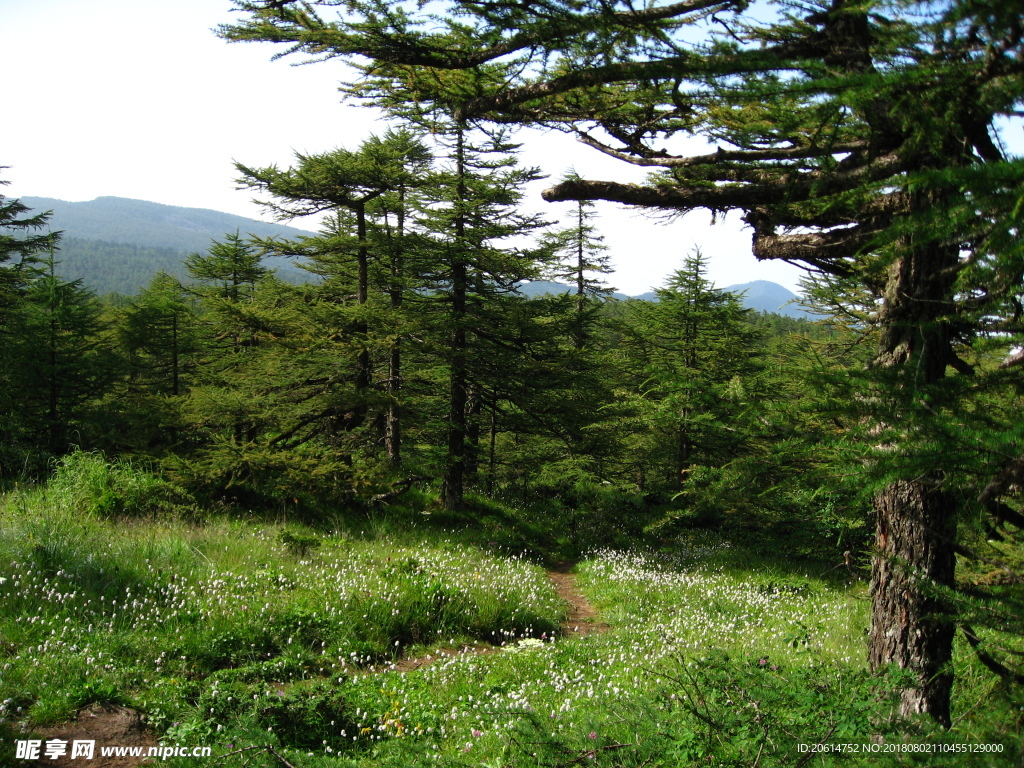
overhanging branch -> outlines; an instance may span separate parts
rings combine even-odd
[[[867,149],[869,144],[865,141],[829,146],[790,147],[759,150],[740,150],[730,151],[719,148],[716,152],[704,155],[686,157],[669,155],[663,152],[651,151],[640,157],[614,148],[598,140],[584,132],[578,132],[578,137],[581,142],[611,156],[637,166],[675,168],[701,166],[733,161],[746,162],[760,162],[774,160],[807,159],[857,151]]]

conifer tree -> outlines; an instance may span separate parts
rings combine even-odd
[[[345,417],[347,403],[332,385],[336,371],[324,371],[324,349],[332,344],[316,334],[323,327],[316,302],[307,302],[310,286],[287,286],[260,264],[262,247],[229,235],[223,243],[213,243],[208,254],[194,254],[188,262],[190,274],[203,280],[189,287],[198,304],[200,352],[191,387],[181,406],[183,430],[179,449],[164,458],[165,467],[204,494],[230,502],[278,506],[282,512],[291,513],[300,502],[308,509],[325,498],[335,503],[352,486],[344,461],[332,443],[330,425]],[[351,350],[345,347],[341,354],[351,360]]]
[[[206,254],[193,253],[185,261],[186,272],[193,281],[188,287],[189,292],[202,302],[206,332],[206,369],[208,374],[212,365],[229,369],[236,360],[234,356],[243,353],[245,348],[256,343],[247,334],[243,323],[239,322],[239,310],[251,301],[258,286],[269,274],[269,270],[261,264],[262,256],[256,246],[243,240],[240,233],[228,233],[222,242],[213,242]]]
[[[38,231],[46,227],[49,213],[30,214],[30,209],[18,200],[0,195],[0,475],[19,470],[24,461],[27,437],[25,432],[24,411],[21,399],[24,393],[25,358],[31,346],[28,340],[27,326],[29,319],[26,291],[31,280],[37,276],[38,255],[52,251],[59,241],[59,233]],[[0,185],[9,184],[4,180],[0,180]]]
[[[192,386],[202,350],[197,300],[173,277],[161,271],[154,276],[146,288],[115,311],[117,345],[124,362],[124,380],[116,398],[122,423],[121,434],[112,440],[122,449],[149,454],[161,454],[177,445],[180,437],[182,398]]]
[[[176,279],[161,271],[152,278],[148,287],[129,303],[120,324],[120,343],[127,353],[130,385],[154,394],[163,394],[174,397],[184,394],[188,386],[188,378],[195,366],[195,357],[199,351],[196,309],[186,290]]]
[[[26,287],[24,296],[26,316],[23,332],[23,356],[18,362],[20,368],[18,385],[20,418],[25,421],[29,441],[53,455],[62,455],[74,445],[87,445],[96,438],[93,415],[97,403],[119,373],[116,356],[103,336],[102,308],[92,293],[82,288],[79,281],[64,281],[55,274],[56,258],[53,252],[39,260],[39,270]]]
[[[213,242],[206,254],[193,253],[185,260],[186,271],[193,281],[188,290],[200,300],[202,346],[201,377],[205,388],[229,388],[235,384],[238,371],[245,365],[247,357],[260,342],[246,314],[247,308],[252,305],[259,285],[268,278],[269,270],[261,264],[261,255],[254,244],[244,241],[238,232],[226,235],[222,242]],[[231,433],[235,444],[242,444],[252,437],[255,426],[243,416],[244,408],[225,408],[225,412],[232,414]]]
[[[745,437],[741,416],[747,409],[747,400],[756,393],[756,334],[749,321],[750,310],[744,309],[738,296],[715,289],[706,277],[707,261],[699,252],[687,257],[682,268],[670,277],[665,287],[656,291],[658,302],[630,302],[631,314],[626,320],[624,346],[632,373],[637,407],[641,411],[637,420],[638,431],[656,439],[655,445],[637,453],[636,461],[669,466],[670,486],[682,491],[695,464],[717,467],[740,453]]]
[[[321,236],[292,243],[269,241],[263,246],[271,251],[305,257],[308,269],[322,276],[321,293],[336,291],[333,300],[341,307],[355,303],[347,323],[359,346],[355,386],[360,397],[369,399],[373,375],[371,337],[383,335],[380,328],[371,328],[368,322],[370,295],[387,293],[393,315],[386,323],[389,339],[389,369],[384,385],[389,395],[384,424],[386,451],[393,466],[400,462],[400,430],[398,395],[401,383],[401,338],[392,333],[406,293],[412,286],[406,273],[405,234],[410,192],[420,184],[430,162],[429,150],[408,130],[397,130],[366,140],[356,152],[340,149],[322,155],[298,155],[298,166],[284,171],[275,167],[255,169],[238,164],[243,184],[269,193],[273,199],[264,203],[280,218],[288,219],[326,212],[333,214]],[[365,403],[355,409],[345,428],[350,429],[362,423],[368,410]],[[354,295],[354,303],[345,299],[348,294]]]
[[[46,226],[51,215],[48,211],[29,216],[30,209],[17,199],[12,199],[0,194],[0,264],[2,283],[0,283],[0,300],[11,302],[10,295],[17,288],[21,272],[25,265],[32,264],[37,254],[50,252],[59,244],[60,232],[37,232]],[[0,179],[0,186],[9,185],[8,181]],[[17,263],[10,263],[13,257],[18,257]],[[5,166],[0,166],[0,171],[6,170]],[[0,304],[0,311],[7,304]]]
[[[515,329],[505,330],[489,320],[487,309],[493,299],[515,291],[516,284],[540,275],[540,261],[548,249],[515,247],[505,241],[527,235],[546,225],[540,217],[518,210],[524,185],[541,177],[537,169],[518,167],[515,156],[518,146],[510,141],[508,130],[486,128],[455,115],[470,96],[493,89],[498,71],[452,73],[449,91],[439,92],[432,85],[433,74],[412,69],[400,73],[370,68],[362,81],[346,86],[347,92],[365,103],[383,108],[434,143],[435,167],[420,189],[415,227],[421,238],[417,256],[417,273],[431,301],[424,308],[446,338],[443,357],[448,370],[447,414],[445,428],[447,448],[441,488],[442,500],[448,510],[461,509],[467,477],[475,472],[479,412],[485,389],[475,382],[471,361],[481,345],[495,349],[506,345],[505,334],[516,335]]]
[[[64,281],[55,274],[60,233],[37,231],[45,228],[50,214],[25,215],[30,210],[17,200],[7,200],[0,195],[0,473],[6,472],[9,459],[20,458],[23,467],[30,464],[29,456],[58,456],[76,445],[96,444],[101,432],[99,402],[119,373],[118,359],[104,335],[106,327],[98,300],[77,281]]]
[[[206,254],[193,253],[186,260],[185,265],[187,273],[194,283],[191,287],[192,292],[207,300],[221,300],[234,303],[243,302],[249,299],[259,281],[269,273],[268,269],[261,265],[262,256],[256,247],[242,239],[240,232],[226,234],[222,242],[214,241]]]
[[[799,7],[779,3],[768,17],[743,14],[746,2],[696,0],[644,6],[589,0],[571,3],[451,2],[448,15],[397,12],[381,1],[347,3],[337,18],[325,19],[319,9],[339,10],[335,2],[239,1],[245,20],[222,31],[231,39],[280,41],[317,57],[365,57],[378,77],[416,78],[432,87],[430,98],[456,105],[454,116],[564,126],[604,153],[662,172],[646,186],[594,180],[565,181],[545,193],[550,201],[601,199],[683,213],[697,208],[740,211],[753,232],[753,252],[760,258],[792,261],[834,276],[855,278],[876,297],[878,339],[870,392],[861,399],[879,433],[863,446],[889,446],[874,457],[876,535],[870,660],[873,668],[893,663],[912,670],[917,681],[903,692],[902,714],[927,713],[941,723],[950,724],[952,626],[948,606],[937,594],[953,586],[958,486],[966,481],[961,460],[921,451],[927,410],[918,405],[938,397],[951,414],[949,374],[976,375],[966,353],[993,316],[1016,334],[1016,313],[1007,313],[1019,293],[1020,267],[1013,241],[1021,207],[999,203],[1018,196],[1024,161],[1007,157],[995,136],[999,118],[1019,115],[1024,96],[1019,64],[1024,36],[1012,3],[954,1],[942,5],[831,0]],[[719,144],[715,152],[679,157],[664,149],[667,137],[696,132]],[[1011,492],[1015,464],[991,451],[989,472],[997,496]],[[469,92],[453,72],[495,70],[490,88]],[[706,18],[704,34],[687,34],[686,27]],[[1006,335],[1001,342],[1010,350],[1017,339]]]
[[[425,231],[423,267],[447,336],[445,357],[449,372],[446,464],[442,484],[442,499],[447,509],[462,508],[467,468],[472,460],[471,444],[474,379],[473,359],[481,357],[478,346],[501,347],[503,334],[515,329],[504,328],[489,317],[490,302],[497,296],[513,292],[517,284],[540,273],[536,252],[503,243],[506,239],[527,234],[543,225],[539,218],[516,210],[525,183],[537,177],[537,170],[517,168],[511,152],[516,148],[507,141],[502,131],[474,134],[463,121],[443,120],[439,115],[437,139],[448,155],[441,158],[442,166],[434,176],[418,224]]]
[[[577,327],[574,332],[575,346],[581,350],[586,344],[595,315],[595,308],[590,300],[608,295],[613,290],[603,284],[597,276],[613,272],[607,247],[593,222],[595,215],[593,203],[578,199],[575,203],[574,220],[572,225],[556,232],[551,236],[550,243],[558,258],[549,274],[555,280],[567,280],[575,289],[575,302]],[[567,178],[579,178],[574,171]]]

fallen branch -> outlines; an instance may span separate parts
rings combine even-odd
[[[635,747],[639,744],[627,744],[618,743],[597,747],[593,749],[586,750],[577,757],[567,762],[558,764],[558,768],[563,768],[567,766],[595,759],[598,752],[618,749],[626,747]]]
[[[369,501],[370,505],[375,505],[385,503],[405,493],[417,482],[430,479],[426,477],[417,475],[412,475],[404,480],[392,485],[389,491],[371,497]]]

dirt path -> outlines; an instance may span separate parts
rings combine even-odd
[[[593,632],[601,633],[608,629],[608,625],[600,621],[598,613],[578,588],[575,575],[570,572],[575,564],[567,560],[555,564],[547,574],[559,597],[569,605],[569,614],[561,625],[561,637],[582,637]],[[365,671],[372,674],[390,671],[405,673],[428,666],[439,661],[459,656],[478,656],[491,654],[500,651],[501,647],[483,643],[479,643],[459,648],[442,648],[424,656],[398,659],[391,663],[373,667]]]
[[[575,575],[570,572],[574,564],[566,560],[555,565],[548,575],[554,586],[558,595],[570,605],[569,617],[562,623],[562,631],[564,636],[580,636],[595,632],[603,632],[608,629],[608,625],[599,620],[599,614],[580,591],[577,586]]]
[[[55,768],[69,768],[87,766],[91,768],[133,768],[143,763],[145,758],[126,756],[101,756],[101,747],[139,747],[144,752],[158,744],[157,739],[147,732],[139,713],[131,709],[114,705],[105,706],[97,704],[80,711],[76,720],[56,726],[33,729],[36,736],[45,742],[60,740],[66,742],[66,754],[53,759],[42,756],[34,765]],[[94,753],[92,759],[81,756],[71,757],[74,740],[94,741]]]

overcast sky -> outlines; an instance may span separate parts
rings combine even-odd
[[[291,164],[294,152],[323,152],[342,146],[355,149],[368,134],[386,129],[371,110],[342,104],[336,86],[345,75],[337,62],[292,67],[289,60],[270,61],[276,46],[225,43],[211,29],[233,18],[229,0],[0,0],[0,56],[5,74],[4,113],[0,135],[0,177],[10,182],[0,193],[11,197],[38,196],[81,202],[101,196],[128,197],[181,206],[213,209],[261,219],[262,215],[247,191],[235,190],[233,160],[250,165]],[[801,271],[784,263],[758,263],[750,253],[750,235],[734,214],[712,226],[710,214],[701,210],[667,226],[609,204],[600,206],[600,226],[617,270],[608,281],[627,294],[638,294],[660,285],[696,246],[712,259],[709,277],[720,287],[759,279],[772,280],[795,290]],[[525,160],[556,179],[572,165],[584,177],[638,182],[644,174],[557,133],[527,135]],[[571,204],[548,205],[539,198],[540,184],[530,192],[530,204],[553,220],[570,215]]]

